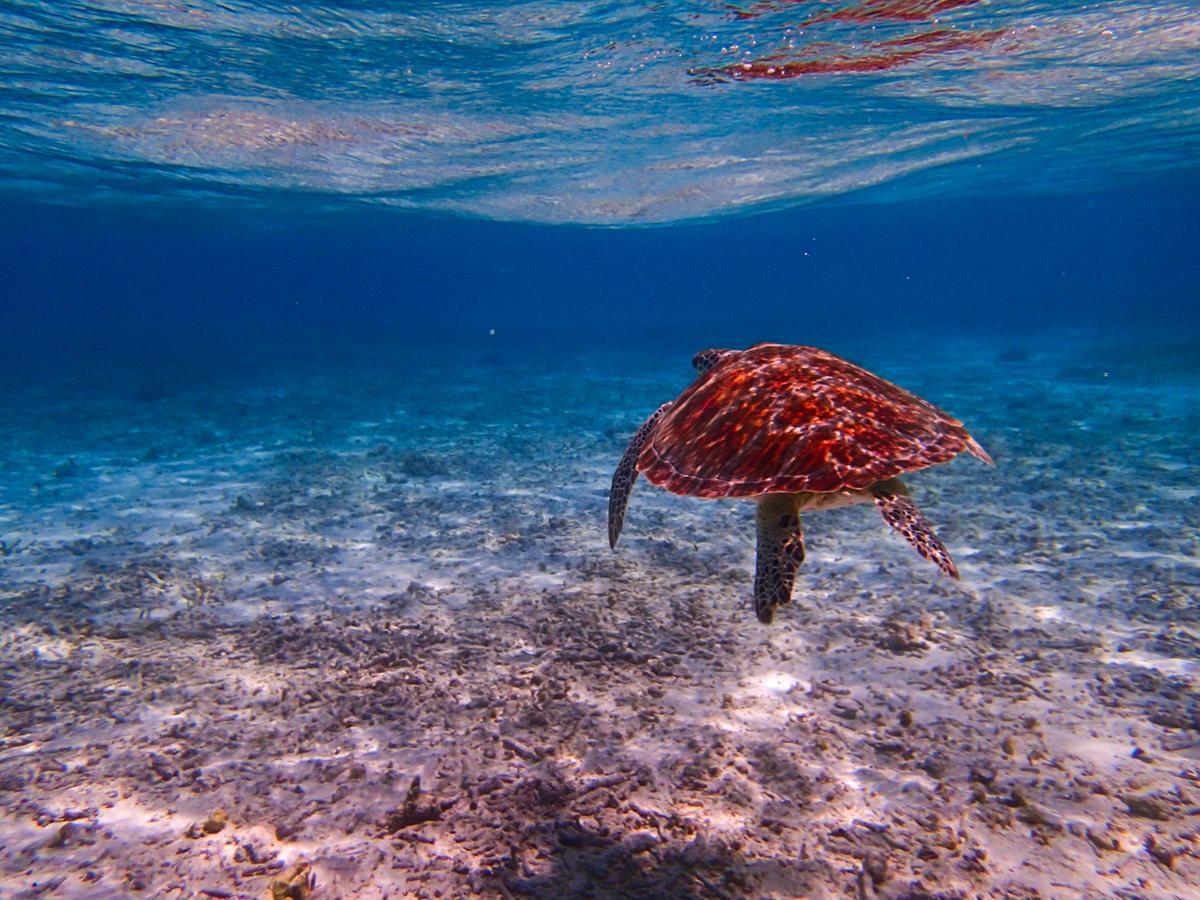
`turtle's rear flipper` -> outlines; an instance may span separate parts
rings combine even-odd
[[[660,407],[640,426],[627,447],[613,475],[610,492],[608,516],[608,535],[611,550],[615,548],[622,529],[628,499],[637,476],[636,461],[642,449],[659,420],[671,404],[667,403]]]
[[[763,497],[759,502],[757,513],[757,554],[754,584],[754,606],[759,621],[765,624],[772,623],[775,608],[791,601],[796,572],[805,555],[798,500],[792,495],[776,494]]]
[[[934,563],[948,576],[958,580],[959,575],[955,565],[947,551],[910,498],[902,494],[888,491],[874,491],[874,501],[884,521],[907,540],[921,556]]]

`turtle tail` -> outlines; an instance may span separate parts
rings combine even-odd
[[[760,622],[770,624],[773,620],[775,608],[790,603],[796,573],[805,556],[798,497],[790,494],[771,494],[760,498],[757,510],[757,555],[754,585],[754,599],[755,611]]]
[[[622,529],[628,499],[638,474],[636,464],[642,449],[661,418],[671,404],[667,403],[661,406],[640,426],[627,447],[614,473],[610,491],[608,515],[608,536],[611,550],[615,548]]]

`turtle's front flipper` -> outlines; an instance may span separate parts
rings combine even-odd
[[[772,494],[761,497],[757,510],[757,553],[754,592],[755,611],[760,622],[768,624],[772,623],[775,608],[790,602],[797,570],[805,555],[799,508],[799,497],[788,494]]]
[[[671,404],[667,403],[659,407],[638,429],[625,451],[613,475],[609,501],[608,522],[608,533],[610,548],[614,550],[622,529],[627,502],[637,476],[636,461],[642,449],[656,425]]]
[[[955,579],[959,578],[958,571],[948,552],[933,532],[920,511],[906,494],[906,489],[897,481],[893,480],[876,486],[872,491],[875,503],[884,521],[907,540],[921,556],[934,563],[947,575]]]

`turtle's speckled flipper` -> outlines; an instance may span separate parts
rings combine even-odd
[[[873,496],[878,509],[885,522],[912,544],[920,555],[935,564],[947,575],[955,579],[959,578],[958,571],[948,552],[933,532],[920,511],[908,497],[900,493],[876,491]]]
[[[614,473],[610,493],[608,519],[608,533],[610,548],[615,549],[623,524],[627,502],[637,475],[636,462],[638,457],[654,428],[665,412],[672,404],[668,403],[661,406],[640,426],[627,447]]]
[[[757,510],[757,553],[754,586],[754,606],[759,621],[765,624],[772,623],[775,608],[791,601],[796,572],[805,555],[799,508],[799,497],[789,494],[775,494],[761,497]]]

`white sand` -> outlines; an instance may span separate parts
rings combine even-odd
[[[284,396],[246,388],[231,422],[200,392],[137,407],[120,397],[81,434],[69,408],[10,433],[3,472],[0,669],[0,895],[92,896],[262,896],[284,865],[312,861],[320,896],[753,896],[1195,896],[1200,889],[1200,767],[1198,554],[1189,446],[1177,394],[1111,379],[1103,388],[1053,379],[1054,358],[1000,368],[981,349],[979,370],[961,379],[929,358],[887,370],[962,416],[999,461],[994,471],[966,459],[911,478],[912,491],[963,570],[961,583],[945,581],[864,507],[813,514],[794,604],[765,629],[747,606],[753,562],[752,506],[674,498],[639,483],[618,553],[609,553],[603,530],[608,477],[628,434],[654,402],[581,364],[557,398],[546,382],[537,408],[491,393],[522,378],[456,371],[472,388],[449,420],[413,410],[451,401],[428,384],[389,384],[362,397],[317,382]],[[1121,430],[1085,436],[1065,410],[1089,414],[1100,401]],[[218,833],[187,836],[220,807],[230,820]],[[69,401],[30,394],[26,411]],[[53,469],[71,457],[81,471],[56,480]],[[404,816],[406,791],[418,775],[421,794]],[[1135,459],[1157,458],[1153,478]]]

